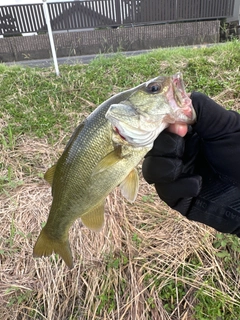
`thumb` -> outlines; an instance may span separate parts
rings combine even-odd
[[[219,139],[227,134],[229,134],[240,131],[240,117],[237,112],[231,111],[225,109],[214,101],[204,94],[197,92],[193,92],[190,97],[192,101],[194,108],[196,112],[196,117],[197,121],[192,127],[198,134],[202,139],[211,140]]]

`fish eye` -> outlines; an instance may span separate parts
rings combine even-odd
[[[149,93],[151,93],[155,94],[160,92],[162,88],[161,86],[162,85],[156,82],[153,82],[149,84],[148,85],[146,88]]]

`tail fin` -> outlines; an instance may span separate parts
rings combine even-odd
[[[49,237],[47,233],[44,228],[43,228],[38,238],[33,250],[33,256],[35,257],[48,256],[52,254],[54,252],[60,255],[70,269],[73,268],[73,263],[71,251],[68,239],[64,241],[60,241],[56,239]]]

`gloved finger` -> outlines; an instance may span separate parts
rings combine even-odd
[[[173,133],[164,130],[156,139],[154,142],[153,148],[147,153],[146,157],[151,156],[159,156],[172,157],[177,158],[175,157],[181,158],[184,152],[184,147],[185,145],[184,138],[181,137]]]
[[[239,168],[240,150],[239,146],[240,136],[240,116],[237,112],[226,110],[215,102],[203,94],[194,92],[191,96],[192,102],[197,115],[197,123],[192,126],[202,140],[202,144],[205,157],[215,172],[223,177],[225,177],[232,182],[240,183],[240,172]]]
[[[161,182],[162,183],[170,182],[175,180],[179,177],[182,172],[182,160],[178,159],[161,157],[151,156],[149,156],[143,160],[142,171],[144,179],[150,184],[155,183]]]
[[[157,192],[160,198],[164,201],[168,203],[172,200],[176,202],[176,200],[183,198],[187,198],[196,197],[199,193],[201,191],[202,183],[202,177],[198,175],[191,175],[193,176],[188,176],[180,178],[177,180],[173,182],[164,184],[160,184],[156,183],[155,186]]]
[[[214,101],[204,94],[197,92],[193,92],[190,97],[192,101],[194,108],[196,112],[196,123],[192,126],[195,132],[203,139],[210,140],[217,139],[233,132],[239,131],[240,125],[240,119],[239,115],[235,112],[231,111],[225,109]]]

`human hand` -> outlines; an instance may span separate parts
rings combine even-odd
[[[147,155],[143,164],[143,176],[150,183],[155,183],[156,190],[161,198],[171,207],[181,213],[189,219],[202,222],[222,232],[234,233],[240,236],[240,168],[238,168],[240,160],[240,115],[235,112],[226,110],[209,98],[203,94],[194,92],[191,97],[197,117],[197,122],[192,126],[186,135],[186,125],[173,125],[169,128],[171,132],[163,131],[155,141],[153,149]]]

